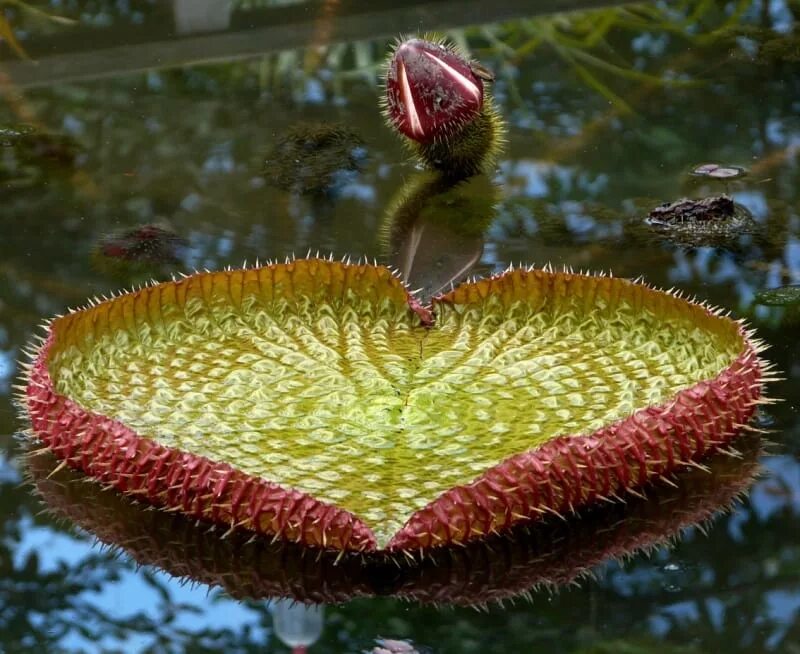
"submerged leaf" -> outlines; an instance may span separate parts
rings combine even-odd
[[[754,301],[758,304],[774,306],[788,306],[800,304],[800,285],[787,285],[785,286],[771,289],[763,290],[757,293]]]

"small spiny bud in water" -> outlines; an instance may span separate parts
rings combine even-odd
[[[395,50],[388,67],[386,83],[387,115],[389,122],[404,135],[420,143],[426,143],[451,135],[476,118],[484,104],[484,91],[482,77],[476,74],[470,63],[450,48],[439,44],[416,38],[402,42]]]
[[[485,84],[494,80],[492,72],[459,52],[456,47],[437,40],[414,38],[403,41],[389,55],[386,71],[386,94],[384,100],[384,114],[390,126],[427,168],[440,172],[450,181],[462,179],[492,169],[505,141],[505,127]]]

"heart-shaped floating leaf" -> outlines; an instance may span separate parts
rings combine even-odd
[[[564,512],[648,482],[727,443],[748,421],[761,395],[764,367],[741,324],[683,299],[620,279],[523,269],[464,285],[434,301],[432,313],[417,306],[402,284],[386,268],[311,259],[253,269],[200,274],[111,299],[54,320],[31,367],[25,402],[34,434],[70,465],[126,493],[192,516],[316,546],[353,550],[412,549],[469,541],[547,512]]]

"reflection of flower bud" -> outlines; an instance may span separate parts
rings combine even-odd
[[[148,224],[106,235],[99,239],[92,251],[91,260],[97,270],[116,279],[125,285],[136,284],[154,278],[163,278],[177,266],[183,265],[188,242],[172,230],[168,225]]]
[[[483,106],[483,82],[475,75],[467,61],[452,50],[444,46],[419,39],[412,39],[399,44],[389,64],[386,81],[387,115],[392,124],[407,137],[419,142],[426,143],[453,133],[475,118]]]
[[[409,286],[418,290],[417,295],[425,305],[431,298],[466,279],[480,259],[483,252],[485,230],[497,215],[496,206],[499,200],[499,189],[486,174],[474,175],[465,179],[453,180],[439,172],[424,171],[411,176],[389,204],[381,234],[389,261]]]

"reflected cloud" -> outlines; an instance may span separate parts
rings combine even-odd
[[[0,395],[7,395],[10,391],[11,380],[16,372],[16,359],[19,353],[15,350],[6,350],[0,349]],[[0,335],[2,335],[1,330]]]

